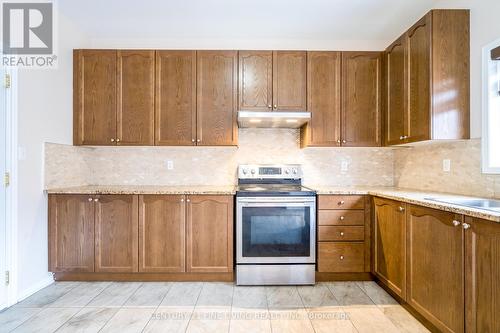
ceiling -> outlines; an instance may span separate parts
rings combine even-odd
[[[92,39],[138,39],[142,38],[155,39],[209,38],[244,39],[302,39],[325,40],[367,40],[392,41],[412,23],[440,1],[438,0],[245,0],[140,0],[64,0],[58,2],[60,13],[75,24]]]

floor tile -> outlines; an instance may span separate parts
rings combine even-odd
[[[305,309],[295,309],[291,310],[269,310],[270,314],[271,322],[272,332],[285,333],[301,333],[314,332],[312,325],[308,317],[308,314]]]
[[[61,326],[80,310],[79,308],[45,308],[19,326],[12,332],[19,333],[52,333]]]
[[[233,283],[207,283],[204,284],[196,304],[197,307],[202,306],[218,306],[231,307],[232,303],[234,286]]]
[[[121,307],[141,285],[143,283],[133,282],[113,282],[91,301],[87,306],[96,307]]]
[[[215,307],[217,308],[207,307],[196,307],[194,311],[190,321],[186,332],[192,333],[205,332],[228,332],[230,323],[231,312],[230,308],[223,308]]]
[[[266,289],[265,287],[255,286],[235,286],[234,288],[232,308],[249,309],[263,309],[267,310],[268,306],[267,307]]]
[[[42,310],[41,308],[23,308],[19,307],[19,308],[12,307],[0,313],[0,332],[8,332],[12,330],[17,327]]]
[[[343,307],[352,322],[359,333],[396,333],[400,332],[398,328],[391,322],[377,306],[365,306],[359,307],[354,306],[350,307]]]
[[[88,307],[82,309],[76,314],[59,329],[58,328],[57,333],[86,333],[99,332],[100,329],[104,327],[107,322],[115,315],[118,310],[117,308],[92,308]]]
[[[153,314],[155,310],[152,308],[122,308],[110,319],[100,332],[105,333],[134,333],[141,332],[151,319]]]
[[[156,310],[151,319],[145,328],[143,332],[146,333],[159,332],[163,333],[178,332],[185,332],[186,330],[194,310],[194,306],[188,306],[184,307],[160,307]]]
[[[173,307],[182,306],[195,306],[203,286],[203,282],[174,282],[163,300],[160,306],[175,306]]]
[[[371,300],[355,282],[331,282],[327,284],[328,288],[330,289],[334,296],[342,306],[346,305],[349,306],[361,306],[366,305],[370,306],[374,305],[373,301]]]
[[[376,305],[398,305],[398,302],[374,281],[360,281],[356,283],[370,298]]]
[[[110,282],[84,282],[79,285],[70,291],[66,294],[59,298],[54,302],[47,306],[54,307],[81,307],[85,306],[89,303],[106,288],[112,283]]]
[[[230,327],[229,332],[232,333],[271,333],[271,324],[269,315],[269,311],[266,309],[253,309],[249,308],[245,309],[238,308],[238,309],[233,308],[231,315]]]
[[[319,283],[314,286],[298,286],[297,289],[304,305],[306,308],[329,307],[334,307],[339,306],[339,303],[334,296],[328,287],[325,284]]]
[[[171,287],[171,283],[165,282],[153,282],[142,284],[135,292],[126,302],[123,307],[158,307],[164,298]]]
[[[348,314],[341,308],[337,307],[335,308],[330,307],[326,308],[316,308],[313,310],[308,310],[309,318],[316,333],[356,333],[357,331],[353,324],[350,320]]]
[[[422,324],[400,305],[392,305],[388,306],[384,306],[378,307],[390,321],[403,333],[426,333],[431,331],[426,328]]]
[[[41,290],[19,303],[14,306],[16,307],[43,307],[52,303],[76,287],[81,283],[78,282],[56,282],[52,284]]]
[[[266,293],[268,305],[269,309],[303,309],[304,307],[301,299],[295,286],[274,286],[272,287],[266,287]]]

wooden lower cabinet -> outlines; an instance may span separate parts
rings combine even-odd
[[[233,196],[227,196],[191,195],[186,198],[187,204],[187,272],[233,272]]]
[[[466,299],[466,332],[470,333],[495,332],[500,332],[500,322],[499,318],[500,310],[500,224],[475,218],[466,217],[466,222],[469,227],[465,232],[465,252],[466,256],[465,267]]]
[[[185,199],[184,195],[139,195],[139,272],[185,272]]]
[[[87,195],[49,195],[49,202],[49,271],[54,272],[94,272],[94,205],[93,198]]]
[[[365,257],[364,252],[365,246],[363,242],[320,242],[318,245],[318,272],[349,273],[359,273],[364,272]]]
[[[378,198],[374,198],[373,248],[373,272],[377,278],[401,298],[406,300],[406,223],[405,204],[396,201]]]
[[[464,260],[463,229],[460,225],[464,217],[452,213],[411,205],[408,208],[407,231],[407,284],[407,303],[442,332],[464,332]],[[455,225],[454,221],[460,222]]]
[[[95,199],[95,272],[138,272],[138,197],[135,195],[99,195]]]

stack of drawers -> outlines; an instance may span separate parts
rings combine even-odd
[[[369,271],[370,266],[369,261],[369,225],[366,225],[367,213],[364,206],[370,206],[366,202],[365,196],[360,196],[348,195],[344,196],[328,195],[320,195],[318,198],[318,272],[347,273],[359,273]]]

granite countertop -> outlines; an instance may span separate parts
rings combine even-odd
[[[196,194],[219,195],[234,195],[236,192],[236,186],[232,185],[222,186],[209,186],[205,185],[195,186],[174,186],[152,185],[88,185],[86,186],[80,186],[61,188],[54,188],[46,189],[46,192],[50,194]]]
[[[488,220],[495,222],[500,223],[500,212],[496,212],[483,209],[479,209],[428,200],[424,199],[430,197],[438,199],[442,198],[471,199],[479,199],[475,197],[451,194],[447,193],[423,191],[390,187],[334,187],[308,185],[308,187],[316,190],[319,195],[370,195],[422,206],[450,212]]]

